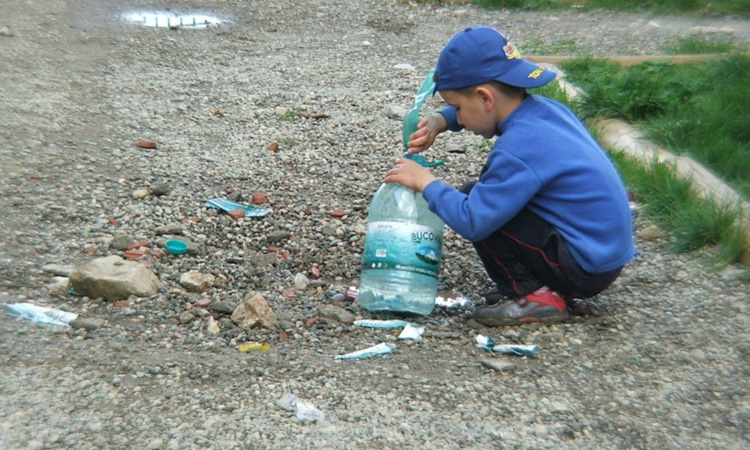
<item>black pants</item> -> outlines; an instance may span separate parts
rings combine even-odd
[[[592,297],[604,290],[620,275],[621,268],[606,273],[592,274],[583,270],[570,254],[567,244],[554,227],[530,210],[525,208],[501,228],[482,241],[472,242],[489,276],[496,285],[500,294],[511,298],[523,296],[545,286],[560,293],[565,299]],[[460,188],[461,192],[468,193],[477,182],[469,182]]]

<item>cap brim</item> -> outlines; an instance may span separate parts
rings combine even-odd
[[[550,82],[556,77],[556,73],[552,70],[540,67],[535,64],[524,60],[521,64],[496,79],[498,81],[513,86],[523,88],[533,88],[540,87]]]

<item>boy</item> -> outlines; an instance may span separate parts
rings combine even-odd
[[[384,182],[395,182],[422,193],[432,211],[461,236],[472,242],[487,272],[497,289],[486,296],[487,305],[474,311],[474,320],[487,326],[516,325],[531,322],[558,322],[567,317],[574,298],[588,298],[600,293],[616,279],[623,267],[635,254],[627,195],[617,172],[607,157],[579,120],[563,105],[541,96],[529,94],[525,89],[539,87],[554,79],[555,73],[530,63],[497,31],[488,27],[470,27],[456,34],[439,54],[435,75],[436,89],[448,106],[422,120],[410,138],[409,153],[421,152],[430,147],[439,133],[464,129],[487,138],[497,137],[478,181],[469,182],[457,190],[439,181],[430,171],[407,159],[401,159],[386,175]]]

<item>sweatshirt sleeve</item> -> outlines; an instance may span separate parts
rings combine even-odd
[[[458,125],[457,120],[457,115],[454,107],[449,105],[437,112],[445,117],[448,126],[448,130],[453,131],[460,131],[464,129],[464,126]]]
[[[520,211],[540,188],[541,182],[524,162],[504,152],[495,152],[488,160],[489,167],[468,195],[438,180],[432,182],[424,189],[423,196],[428,202],[429,208],[457,233],[471,242],[476,242],[484,239],[504,225]]]

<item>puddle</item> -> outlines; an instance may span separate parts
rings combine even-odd
[[[123,14],[124,20],[133,24],[151,27],[166,28],[206,28],[220,25],[227,22],[217,17],[198,13],[192,14],[176,14],[164,11],[136,11]]]

